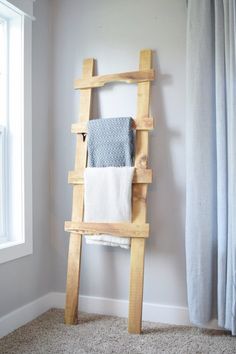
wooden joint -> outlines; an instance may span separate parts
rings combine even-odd
[[[121,73],[104,75],[98,76],[94,76],[89,78],[83,79],[79,79],[75,80],[74,88],[77,89],[83,89],[101,87],[108,83],[117,82],[122,82],[130,84],[131,83],[136,83],[153,81],[154,79],[155,73],[153,69],[145,69],[147,70],[142,70],[138,71]]]
[[[139,169],[135,168],[134,173],[133,180],[133,184],[139,184],[141,183],[148,184],[152,183],[152,170],[150,169]],[[73,171],[69,171],[68,178],[68,183],[71,184],[77,185],[78,184],[84,184],[84,169],[80,169]]]
[[[89,235],[106,234],[119,237],[149,238],[149,224],[145,223],[141,224],[127,223],[99,223],[83,222],[65,221],[65,231],[72,233],[85,234]]]
[[[144,117],[141,119],[134,119],[133,122],[133,128],[137,130],[145,130],[149,131],[153,130],[154,126],[153,118],[151,117]],[[87,133],[87,122],[78,122],[80,123],[76,123],[72,124],[71,128],[71,132],[77,134],[83,133],[81,134]]]

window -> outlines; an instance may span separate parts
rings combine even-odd
[[[22,9],[15,7],[16,0],[0,0],[0,263],[21,257],[32,253],[32,177],[31,154],[31,18],[25,12],[23,6],[29,6],[29,0],[21,0]]]
[[[6,201],[6,166],[5,168],[6,160],[6,142],[5,138],[6,128],[6,113],[7,91],[7,83],[6,85],[7,72],[7,25],[6,21],[2,18],[0,18],[0,72],[0,244],[7,241],[6,232],[6,207],[5,209]]]

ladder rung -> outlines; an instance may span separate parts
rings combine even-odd
[[[108,234],[119,237],[128,237],[149,238],[149,224],[145,223],[146,224],[124,223],[95,223],[81,222],[65,221],[65,231],[73,233],[86,234],[90,235],[103,234]]]
[[[137,130],[149,130],[147,131],[153,130],[154,125],[153,122],[153,118],[151,117],[144,117],[141,119],[134,119],[134,123],[133,128]],[[75,134],[82,133],[87,133],[87,122],[80,122],[72,124],[71,131],[73,133],[77,133]]]
[[[98,76],[94,76],[90,78],[84,79],[79,79],[75,80],[74,88],[77,89],[83,89],[90,88],[101,87],[108,83],[115,82],[135,83],[142,82],[150,81],[154,80],[154,70],[152,69],[148,69],[148,70],[129,72],[113,74],[104,75]]]
[[[133,180],[133,183],[145,183],[149,184],[152,183],[152,170],[150,169],[137,169],[135,168]],[[83,184],[84,182],[84,169],[80,169],[73,171],[69,171],[68,178],[68,183],[71,184]]]

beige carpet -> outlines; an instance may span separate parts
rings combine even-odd
[[[107,316],[84,314],[80,314],[79,326],[66,326],[63,322],[63,310],[53,309],[44,314],[33,321],[13,332],[0,340],[0,354],[29,354],[68,353],[72,354],[77,353],[82,354],[86,353],[107,354],[113,353],[122,354],[131,353],[140,354],[161,353],[176,354],[180,353],[187,354],[225,353],[227,354],[236,353],[236,338],[222,331],[202,330],[190,327],[176,326],[156,324],[143,322],[143,335],[131,335],[127,333],[127,320],[122,318]]]

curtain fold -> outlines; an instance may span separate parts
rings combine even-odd
[[[188,0],[187,42],[187,119],[186,128],[187,166],[186,230],[186,254],[188,299],[190,320],[197,325],[204,325],[213,318],[218,318],[219,326],[226,328],[236,334],[235,302],[236,298],[236,44],[235,40],[236,22],[236,0]]]

